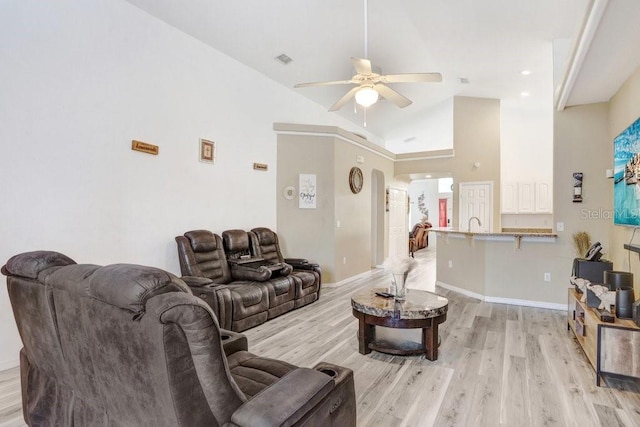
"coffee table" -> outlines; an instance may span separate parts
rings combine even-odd
[[[407,295],[405,301],[397,301],[392,298],[386,298],[376,295],[376,292],[386,292],[385,288],[369,288],[356,292],[351,299],[353,314],[359,321],[358,337],[359,341],[359,353],[368,354],[371,350],[398,355],[415,355],[424,354],[428,360],[437,360],[438,354],[438,325],[446,320],[446,316],[448,309],[448,299],[430,292],[411,289],[407,291]],[[421,343],[411,341],[394,342],[383,340],[376,340],[375,326],[404,329],[411,328],[422,328]]]

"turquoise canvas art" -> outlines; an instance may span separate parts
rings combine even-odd
[[[640,117],[638,119],[614,139],[614,224],[619,225],[636,226],[640,226]]]

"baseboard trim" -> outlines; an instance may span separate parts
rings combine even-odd
[[[525,306],[529,307],[538,308],[548,309],[560,311],[567,311],[567,305],[565,304],[537,301],[515,299],[496,297],[492,297],[486,296],[485,301],[487,302],[503,304],[507,304],[519,306]]]
[[[2,371],[14,368],[19,367],[19,359],[14,359],[16,360],[9,360],[0,362],[0,371]]]
[[[567,311],[567,305],[565,304],[546,302],[517,299],[487,296],[454,286],[437,280],[436,285],[449,290],[483,301],[493,303],[514,305],[555,310],[560,311]]]
[[[443,282],[437,281],[436,282],[436,286],[438,286],[455,292],[473,298],[481,300],[484,300],[484,296],[480,294],[461,288]]]
[[[337,282],[322,283],[322,287],[331,288],[333,288],[338,287],[350,281],[361,278],[370,277],[370,274],[371,276],[373,270],[369,270],[371,271],[366,271],[362,273],[349,277]]]

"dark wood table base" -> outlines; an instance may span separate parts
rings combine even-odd
[[[424,354],[427,359],[433,361],[437,360],[438,356],[438,325],[446,320],[446,313],[438,316],[424,319],[397,319],[389,317],[379,317],[363,313],[353,309],[353,314],[359,321],[358,339],[359,343],[359,352],[362,354],[368,354],[373,350],[385,353],[397,355],[417,355]],[[385,341],[375,341],[375,326],[380,326],[403,329],[418,328],[422,328],[422,342],[418,343],[409,341],[405,341],[399,344]]]

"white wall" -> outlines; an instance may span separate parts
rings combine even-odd
[[[152,265],[180,274],[174,236],[199,227],[217,232],[230,228],[276,227],[276,136],[272,129],[273,122],[329,124],[353,129],[352,124],[325,112],[323,108],[120,0],[66,1],[47,2],[23,0],[2,2],[0,6],[0,118],[0,175],[2,202],[0,210],[0,264],[19,252],[43,249],[60,251],[81,263],[102,264],[124,262]],[[17,365],[20,344],[4,285],[0,290],[0,369]],[[198,139],[202,137],[217,141],[217,160],[214,166],[198,162]],[[131,151],[132,138],[160,146],[158,157]],[[268,172],[252,171],[252,162],[268,163]]]
[[[504,99],[501,103],[501,182],[551,182],[553,177],[553,110],[551,106],[551,100],[546,108],[527,107],[518,101]]]
[[[453,147],[453,98],[449,99],[426,110],[407,117],[405,124],[399,124],[394,130],[384,135],[385,139],[385,148],[395,153],[406,153],[449,149]],[[407,135],[411,135],[414,139],[405,142]]]
[[[534,85],[525,74],[520,77],[520,82],[523,92],[529,92],[531,96],[520,96],[516,94],[502,99],[501,106],[501,183],[524,181],[534,181],[551,182],[553,177],[553,136],[554,114],[553,104],[554,70],[562,69],[561,63],[554,67],[554,63],[566,57],[566,50],[565,43],[557,40],[548,44],[546,49],[539,52],[535,64],[530,64],[532,74],[546,73],[537,79],[539,85]]]
[[[438,223],[438,199],[439,195],[438,190],[438,179],[425,179],[423,180],[414,180],[410,183],[408,188],[411,206],[410,209],[409,228],[412,229],[414,225],[421,221],[423,215],[418,208],[418,199],[420,195],[424,193],[425,197],[425,206],[428,210],[428,220],[436,227]]]

